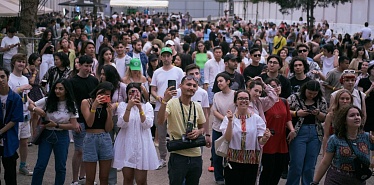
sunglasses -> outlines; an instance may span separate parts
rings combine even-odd
[[[272,64],[276,65],[280,63],[277,61],[268,61],[268,64]]]
[[[188,75],[184,77],[184,79],[189,80],[194,80],[195,82],[199,82],[197,81],[199,80],[192,75]],[[184,81],[183,79],[182,81]]]
[[[298,50],[298,53],[304,53],[308,51],[309,50],[303,49],[305,50]]]
[[[252,56],[257,57],[261,57],[261,54],[255,54]]]
[[[355,70],[345,70],[344,69],[343,74],[347,74],[347,73],[351,74],[355,74]]]

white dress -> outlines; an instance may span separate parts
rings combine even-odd
[[[129,118],[129,122],[125,122],[123,119],[126,109],[128,103],[121,102],[117,108],[118,120],[117,124],[121,129],[118,134],[115,141],[114,148],[114,153],[113,168],[120,168],[127,167],[136,169],[141,170],[154,170],[158,168],[159,162],[155,147],[153,143],[150,127],[151,128],[153,124],[154,115],[153,108],[150,103],[146,103],[142,105],[142,107],[146,117],[146,120],[142,123],[141,123],[139,110],[136,106],[132,106]]]

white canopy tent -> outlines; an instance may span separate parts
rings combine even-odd
[[[126,0],[128,1],[120,0],[111,0],[110,2],[110,6],[113,7],[141,7],[158,8],[167,8],[169,3],[168,1],[163,1],[145,0]]]
[[[44,6],[38,6],[40,7],[37,14],[40,15],[47,13],[49,13],[53,12],[53,9],[48,8]],[[20,1],[18,0],[0,0],[0,4],[1,3],[4,1],[10,2],[11,3],[17,6],[17,8],[18,6],[17,11],[20,11]]]

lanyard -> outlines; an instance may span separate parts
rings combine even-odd
[[[192,102],[191,100],[190,102],[190,107],[189,112],[188,119],[186,122],[185,118],[183,106],[180,98],[179,101],[182,113],[184,123],[187,124],[187,123],[190,119],[191,114]]]

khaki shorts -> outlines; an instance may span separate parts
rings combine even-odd
[[[19,129],[18,138],[21,139],[25,139],[31,137],[30,126],[30,122],[28,121],[24,121],[26,122],[19,122]]]

